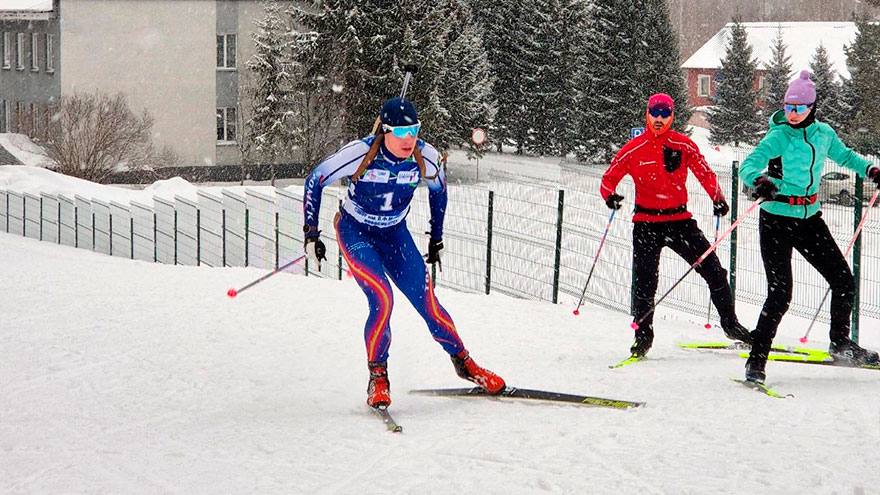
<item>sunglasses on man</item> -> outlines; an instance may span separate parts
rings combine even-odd
[[[785,113],[791,113],[793,112],[799,114],[805,113],[812,105],[800,104],[784,104],[784,109]]]
[[[382,128],[384,132],[391,132],[395,137],[403,139],[409,136],[416,137],[418,134],[420,129],[421,123],[417,122],[416,124],[405,126],[390,126],[386,124],[383,124]]]
[[[659,106],[649,109],[649,114],[653,117],[657,118],[658,117],[667,118],[672,115],[673,112],[671,108],[664,106]]]

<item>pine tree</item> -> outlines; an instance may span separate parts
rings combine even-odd
[[[846,47],[847,63],[851,76],[845,91],[849,99],[848,103],[855,113],[845,127],[845,133],[850,145],[859,152],[874,155],[880,155],[880,107],[876,104],[880,99],[880,25],[868,21],[864,16],[856,20],[858,32],[853,44]]]
[[[497,106],[494,122],[489,132],[499,152],[505,144],[515,146],[517,153],[522,153],[529,140],[530,109],[534,106],[535,77],[541,52],[537,44],[534,8],[523,0],[472,0],[473,11],[483,38],[483,44],[487,54],[493,85],[492,93]]]
[[[642,105],[641,114],[644,115],[644,110],[648,97],[652,94],[660,92],[669,94],[675,102],[675,117],[673,128],[684,132],[692,113],[688,105],[686,81],[679,64],[680,56],[677,35],[671,24],[667,0],[645,0],[644,5],[644,14],[636,18],[642,26],[635,31],[643,33],[639,60],[637,64],[639,72],[637,79],[641,84],[640,92]]]
[[[782,30],[780,26],[771,48],[772,59],[766,65],[766,71],[764,87],[765,92],[764,101],[765,113],[770,113],[781,108],[788,85],[791,80],[792,72],[790,58],[787,54],[787,47],[784,42],[782,35]]]
[[[835,80],[835,74],[828,56],[827,51],[820,43],[815,52],[810,62],[811,78],[816,85],[817,101],[815,108],[819,118],[836,129],[841,127],[842,119],[839,101],[840,97],[840,86]]]
[[[757,93],[753,85],[757,63],[752,57],[752,49],[747,40],[747,33],[737,17],[730,26],[730,40],[717,77],[717,88],[713,106],[708,113],[708,119],[711,126],[711,140],[714,144],[733,143],[756,143],[761,136],[762,127],[756,106]]]
[[[412,79],[406,96],[419,107],[423,130],[421,136],[427,139],[438,138],[444,145],[463,143],[471,131],[463,129],[475,121],[485,125],[491,120],[491,94],[485,90],[489,73],[480,61],[486,56],[472,23],[471,13],[462,0],[430,1],[424,0],[378,1],[366,4],[357,0],[328,0],[314,3],[310,9],[300,9],[292,12],[300,33],[315,33],[315,43],[296,53],[295,58],[302,65],[304,74],[311,79],[322,78],[341,90],[335,96],[341,117],[340,127],[345,138],[352,139],[370,133],[383,100],[400,94],[405,64],[415,64],[421,68]],[[455,67],[468,68],[474,71],[466,77],[453,71]],[[456,102],[443,101],[451,89],[457,91]],[[469,80],[474,84],[474,90],[461,86]],[[452,61],[451,52],[461,59]]]
[[[582,131],[581,148],[577,150],[579,158],[583,160],[608,160],[629,138],[630,128],[644,125],[645,103],[639,78],[641,71],[639,60],[642,32],[637,30],[636,20],[643,15],[642,2],[633,0],[595,0],[591,5],[590,14],[594,28],[587,33],[587,40],[584,47],[586,55],[577,79],[588,95],[579,104],[581,119],[579,127]]]
[[[253,143],[254,151],[267,158],[271,168],[271,178],[273,186],[275,179],[275,159],[289,148],[292,138],[288,123],[290,113],[287,96],[291,86],[290,76],[283,64],[288,42],[285,35],[289,30],[276,0],[266,0],[264,4],[265,17],[257,22],[257,30],[252,36],[256,52],[246,64],[253,77],[252,109],[251,116],[246,125]]]

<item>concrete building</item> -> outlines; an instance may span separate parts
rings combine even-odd
[[[241,128],[242,95],[246,62],[254,52],[251,37],[255,24],[263,15],[261,2],[233,0],[3,0],[0,4],[0,39],[3,43],[4,64],[0,70],[0,132],[39,132],[41,121],[25,122],[20,117],[26,112],[48,118],[51,109],[61,96],[81,92],[124,93],[134,113],[146,111],[154,118],[154,142],[158,147],[169,146],[181,159],[181,165],[237,164],[241,160],[236,142]]]

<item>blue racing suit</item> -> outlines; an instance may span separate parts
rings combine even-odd
[[[434,339],[451,355],[456,355],[465,349],[451,318],[437,300],[423,258],[407,228],[405,219],[418,184],[423,178],[414,158],[398,159],[382,144],[375,158],[366,168],[359,180],[350,183],[341,213],[336,217],[335,226],[340,249],[352,274],[367,297],[370,309],[364,332],[368,362],[383,362],[387,360],[391,338],[390,325],[393,297],[387,274],[425,320]],[[318,164],[306,180],[304,194],[304,224],[317,231],[322,189],[335,181],[355,174],[373,142],[374,135],[351,142]],[[419,139],[417,144],[424,159],[425,174],[434,178],[427,179],[431,215],[430,232],[432,239],[441,239],[447,199],[445,174],[439,164],[439,153],[434,147]]]

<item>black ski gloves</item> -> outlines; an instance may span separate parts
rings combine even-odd
[[[435,239],[431,238],[429,242],[428,249],[428,253],[426,256],[426,263],[431,264],[437,263],[439,266],[442,273],[442,263],[440,257],[440,255],[444,247],[442,239]]]
[[[718,216],[724,216],[728,214],[730,209],[728,204],[723,196],[720,200],[713,202],[713,215]]]
[[[307,259],[315,263],[320,271],[320,265],[322,260],[326,260],[326,245],[321,241],[319,236],[320,232],[315,233],[317,234],[305,238],[304,247]]]
[[[867,173],[867,177],[871,180],[876,184],[878,189],[880,189],[880,167],[875,166],[868,169]]]
[[[624,197],[615,193],[611,193],[613,194],[609,195],[605,202],[607,207],[611,209],[619,210],[621,208]]]
[[[755,190],[752,196],[754,199],[758,199],[762,198],[766,200],[773,200],[776,196],[778,192],[778,188],[770,179],[767,175],[761,175],[753,183]]]

